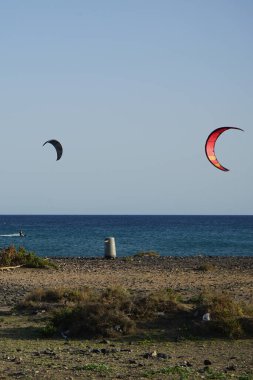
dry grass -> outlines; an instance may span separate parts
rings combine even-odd
[[[192,330],[195,334],[203,336],[213,336],[235,338],[241,338],[247,336],[252,336],[253,332],[251,320],[252,319],[248,311],[252,309],[248,307],[243,303],[239,303],[232,299],[228,294],[222,293],[201,293],[197,301],[197,307],[194,313],[201,317],[205,313],[209,312],[212,320],[205,322],[201,320],[197,322]]]
[[[138,258],[145,257],[160,257],[160,254],[158,252],[152,251],[142,251],[144,252],[139,252],[134,255],[134,257]]]
[[[22,310],[45,309],[47,310],[54,309],[55,305],[56,307],[69,305],[69,306],[78,304],[87,300],[96,299],[96,292],[88,287],[84,287],[81,289],[55,288],[38,288],[28,294],[16,307],[17,309]]]
[[[180,294],[171,289],[164,289],[149,293],[131,292],[121,287],[111,287],[100,291],[86,287],[81,289],[37,289],[30,293],[18,307],[31,310],[44,308],[52,311],[51,321],[46,328],[46,332],[68,331],[69,336],[87,337],[104,336],[115,336],[135,333],[136,330],[149,328],[147,322],[150,326],[155,324],[157,329],[172,326],[174,330],[169,333],[174,336],[183,335],[187,337],[219,337],[240,338],[253,335],[253,329],[252,308],[244,304],[238,303],[226,294],[202,293],[189,305],[189,300],[182,300]],[[211,316],[211,321],[202,321],[202,315],[208,312]]]
[[[216,269],[215,265],[214,265],[211,263],[205,263],[203,264],[202,264],[196,268],[199,272],[200,271],[206,272],[213,271]]]

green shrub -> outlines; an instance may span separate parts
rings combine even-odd
[[[199,298],[198,303],[199,303],[198,308],[204,312],[210,312],[212,316],[212,319],[218,320],[226,318],[239,317],[243,315],[243,310],[241,305],[233,300],[228,294],[222,293],[221,294],[217,293],[202,293]]]
[[[173,290],[169,288],[170,289],[164,289],[154,292],[141,296],[138,295],[135,299],[134,306],[133,315],[134,313],[135,318],[140,318],[143,320],[152,318],[158,313],[170,314],[176,312],[180,309],[179,299],[179,295]]]
[[[219,337],[240,338],[246,336],[253,337],[253,318],[248,315],[251,307],[237,303],[226,294],[202,293],[197,297],[190,299],[196,308],[194,311],[192,304],[183,302],[179,294],[172,289],[163,289],[149,293],[135,292],[119,287],[112,287],[101,290],[85,287],[78,289],[68,289],[64,288],[48,289],[39,288],[27,295],[24,300],[19,304],[19,308],[28,309],[29,311],[43,309],[51,311],[51,321],[45,329],[47,334],[58,332],[69,331],[69,337],[84,337],[91,338],[99,336],[115,336],[129,334],[135,331],[137,327],[141,329],[148,329],[160,326],[169,330],[172,335],[181,338],[208,337]],[[208,311],[211,316],[211,321],[202,321],[202,315]]]
[[[204,313],[209,312],[211,316],[211,320],[206,322],[202,321],[203,320],[193,323],[191,331],[194,335],[209,336],[217,336],[233,338],[239,338],[244,336],[245,331],[241,322],[241,318],[243,315],[243,309],[241,305],[233,300],[228,294],[206,293],[201,293],[196,301],[198,314],[201,318]]]
[[[40,329],[40,334],[43,335],[41,336],[45,338],[49,338],[51,337],[57,333],[57,329],[51,324],[47,324],[47,325],[41,328]]]
[[[177,313],[180,308],[177,299],[177,294],[170,289],[162,291],[154,292],[150,294],[142,295],[134,295],[120,287],[113,287],[100,291],[88,291],[86,299],[84,299],[76,305],[63,308],[55,312],[52,319],[52,325],[60,331],[69,331],[71,336],[82,336],[90,338],[96,336],[115,336],[123,334],[128,334],[132,332],[136,329],[136,321],[144,322],[152,318],[157,318],[157,313]]]
[[[45,258],[38,257],[35,253],[27,251],[24,247],[15,248],[15,246],[10,246],[6,248],[2,248],[0,251],[0,266],[16,266],[21,265],[26,267],[35,268],[46,268],[51,267],[56,268],[56,265]]]
[[[99,299],[103,304],[121,311],[127,313],[125,314],[130,314],[132,313],[133,305],[133,298],[129,291],[121,287],[110,287],[104,290],[103,290],[101,294]]]
[[[116,336],[122,334],[127,334],[134,331],[135,327],[135,323],[123,312],[109,305],[98,303],[85,303],[85,304],[71,308],[65,308],[62,310],[55,312],[54,316],[52,320],[52,325],[60,331],[64,331],[68,330],[71,337],[84,337],[89,338],[99,336]]]

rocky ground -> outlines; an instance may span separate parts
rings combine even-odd
[[[52,269],[37,269],[19,268],[0,271],[0,305],[12,305],[27,293],[37,287],[73,287],[88,286],[100,288],[117,285],[136,290],[153,290],[168,287],[177,290],[186,295],[196,293],[204,290],[223,291],[230,293],[236,298],[252,303],[253,299],[253,258],[243,257],[209,257],[196,256],[192,257],[164,257],[120,258],[113,260],[79,258],[63,259],[54,259],[58,266],[58,270]]]
[[[187,340],[177,341],[165,338],[162,334],[130,337],[122,339],[85,341],[81,340],[65,341],[61,336],[57,339],[43,339],[38,333],[38,326],[42,326],[47,317],[42,313],[32,316],[19,315],[11,309],[30,291],[39,287],[49,288],[54,287],[77,287],[88,286],[98,288],[119,285],[132,290],[147,291],[164,288],[172,288],[180,292],[183,297],[191,296],[204,290],[223,291],[230,294],[235,299],[253,305],[253,258],[219,258],[198,256],[181,258],[165,257],[119,258],[115,260],[91,259],[54,259],[59,269],[37,269],[19,268],[0,271],[0,379],[20,378],[27,379],[122,379],[219,379],[233,378],[243,380],[253,379],[253,343],[251,339],[239,340]]]

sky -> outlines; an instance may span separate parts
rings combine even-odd
[[[0,158],[0,214],[253,214],[253,158],[252,154],[253,132],[253,50],[252,46],[253,24],[253,2],[249,0],[67,0],[9,0],[0,2]],[[204,149],[206,139],[212,130],[225,126],[236,126],[245,131],[229,130],[222,134],[216,144],[216,154],[221,164],[231,170],[227,172],[218,171],[206,158]],[[48,139],[58,139],[64,147],[62,159],[56,162],[56,152],[50,144],[42,145]]]

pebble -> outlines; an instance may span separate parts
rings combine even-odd
[[[101,353],[101,349],[92,349],[91,352],[93,353],[97,353],[97,354]]]
[[[233,364],[231,365],[227,367],[226,366],[226,371],[236,371],[236,366]]]
[[[56,356],[56,354],[53,350],[49,349],[45,349],[47,350],[41,351],[41,354],[43,354],[51,356]]]
[[[20,363],[24,360],[23,359],[22,357],[17,357],[19,358],[15,358],[15,363],[18,364],[22,364]]]
[[[116,348],[112,348],[111,351],[111,353],[116,353],[122,351],[120,349]]]
[[[121,352],[128,352],[130,353],[134,350],[130,349],[120,349]]]
[[[147,359],[149,358],[153,358],[157,357],[157,351],[156,350],[152,351],[154,352],[146,353],[142,356]]]
[[[158,358],[163,359],[167,359],[171,358],[171,356],[167,354],[163,353],[158,353],[157,356]]]
[[[109,349],[103,349],[105,348],[101,349],[101,353],[106,354],[110,354],[111,352],[111,350]]]

